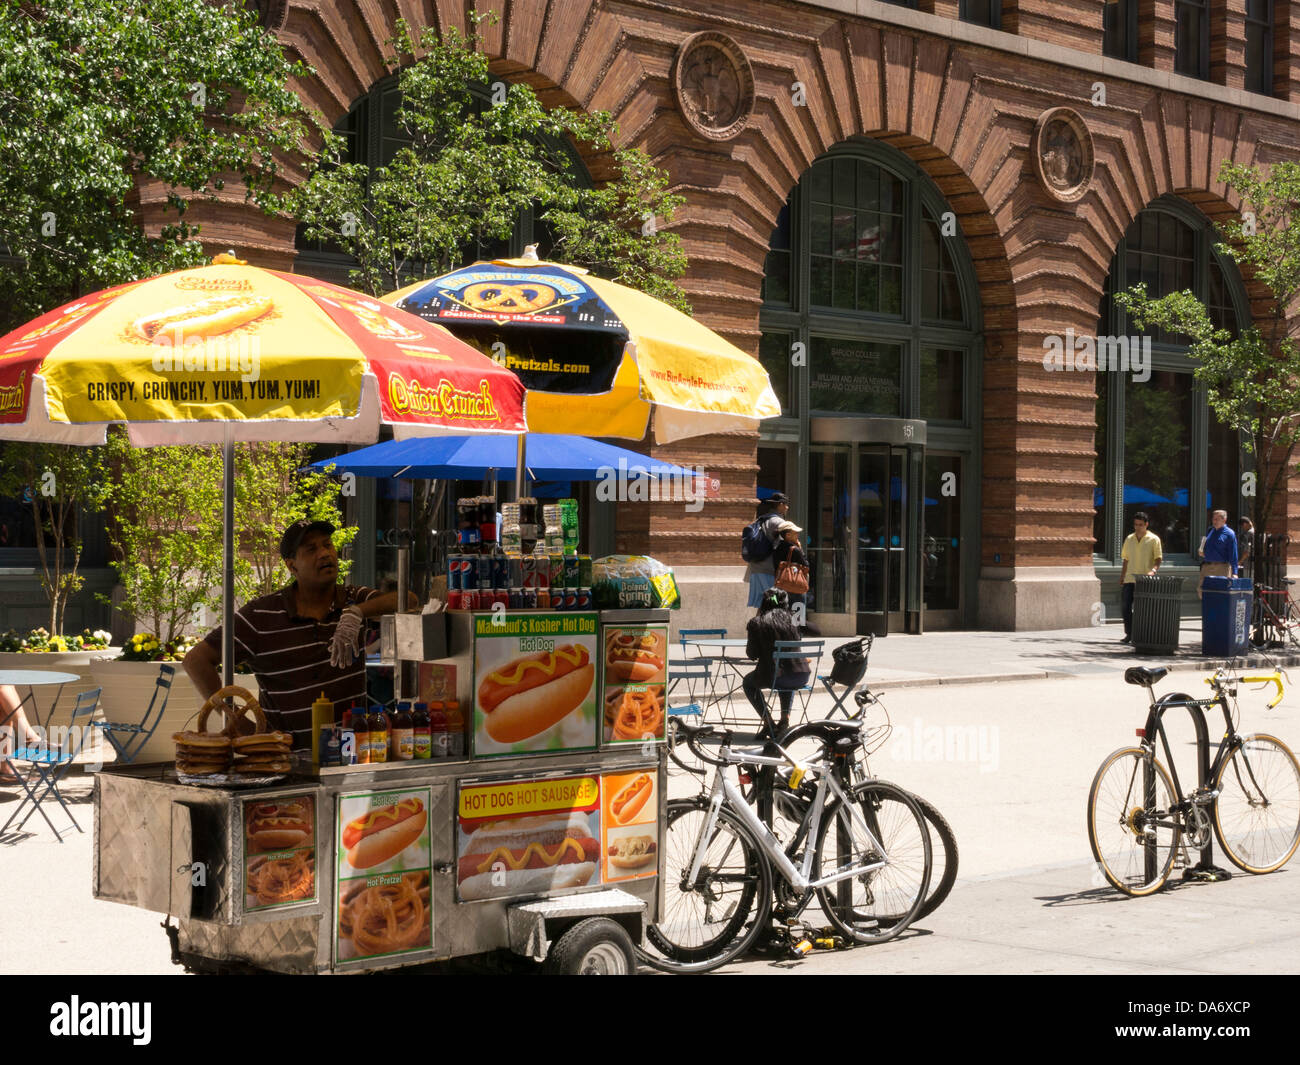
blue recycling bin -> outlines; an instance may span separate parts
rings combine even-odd
[[[1248,648],[1252,595],[1252,580],[1243,578],[1208,577],[1203,580],[1202,611],[1202,653],[1207,656],[1229,658],[1245,654]]]

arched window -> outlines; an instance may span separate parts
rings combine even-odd
[[[762,313],[762,358],[788,417],[801,411],[935,419],[969,427],[969,359],[978,326],[976,287],[969,255],[953,214],[928,179],[903,157],[880,145],[849,143],[816,161],[804,175],[779,214],[766,261]],[[791,346],[802,342],[807,360],[791,359]],[[870,368],[869,378],[851,376],[853,366]],[[791,373],[806,364],[807,374]]]
[[[1097,561],[1118,564],[1120,549],[1137,510],[1146,511],[1167,555],[1184,556],[1189,563],[1213,509],[1227,509],[1234,527],[1243,511],[1240,493],[1242,456],[1238,433],[1220,424],[1207,405],[1204,388],[1194,380],[1185,337],[1153,329],[1143,338],[1110,296],[1142,281],[1153,297],[1189,289],[1205,303],[1216,326],[1234,331],[1248,318],[1248,308],[1236,265],[1215,253],[1216,235],[1209,220],[1183,202],[1170,198],[1158,201],[1137,215],[1117,248],[1101,304],[1098,328],[1098,350],[1120,351],[1120,343],[1130,352],[1129,369],[1097,370],[1095,532]]]
[[[376,84],[368,93],[358,99],[333,128],[345,142],[344,163],[363,164],[372,169],[388,164],[400,149],[409,145],[411,141],[396,117],[402,99],[397,76],[393,75]],[[336,245],[306,239],[300,226],[296,238],[297,258],[295,270],[347,286],[349,273],[355,264],[354,259]],[[543,259],[552,242],[544,222],[530,209],[522,211],[510,240],[481,245],[466,251],[466,260],[517,256],[529,243],[538,243]],[[572,146],[565,140],[546,138],[541,142],[552,156],[565,159],[584,188],[592,184],[589,172]],[[475,84],[470,87],[476,109],[491,106],[489,86]]]
[[[846,141],[812,164],[793,189],[771,235],[762,293],[760,356],[783,406],[783,417],[763,423],[758,451],[760,495],[780,489],[796,499],[795,513],[806,516],[817,616],[858,614],[856,631],[888,631],[879,615],[947,611],[949,624],[959,624],[964,582],[978,571],[979,301],[973,266],[955,215],[926,175],[901,153],[878,141]]]

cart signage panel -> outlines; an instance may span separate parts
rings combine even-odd
[[[605,744],[661,742],[666,736],[665,696],[668,638],[668,627],[664,623],[603,625],[602,705],[603,709],[602,739]]]
[[[519,897],[601,884],[602,846],[601,787],[597,776],[571,776],[463,784],[458,793],[457,874],[457,899],[463,902]]]
[[[244,801],[241,815],[245,879],[244,913],[316,902],[318,895],[316,836],[316,798],[312,795],[303,794],[287,797]]]
[[[587,750],[597,747],[597,698],[598,614],[585,613],[483,614],[474,617],[474,758]]]
[[[336,963],[430,950],[432,944],[431,875],[429,816],[432,789],[423,788],[339,795],[338,800],[336,855],[338,910],[335,925],[334,954]]]
[[[658,844],[659,840],[658,819],[660,776],[656,768],[623,774],[610,774],[601,776],[603,839],[603,876],[605,884],[656,876],[659,864]]]

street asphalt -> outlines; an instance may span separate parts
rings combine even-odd
[[[1108,752],[1131,743],[1145,716],[1146,692],[1123,683],[1122,671],[1131,664],[1172,664],[1176,670],[1156,691],[1207,692],[1196,673],[1210,665],[1199,656],[1199,628],[1186,621],[1177,656],[1140,657],[1119,641],[1116,626],[1047,633],[939,633],[878,639],[865,684],[882,693],[894,732],[872,760],[872,771],[928,798],[945,814],[960,846],[960,879],[946,904],[892,944],[816,953],[799,961],[757,956],[728,966],[727,973],[1001,973],[1300,972],[1300,866],[1295,862],[1268,876],[1241,874],[1222,884],[1179,884],[1151,898],[1129,900],[1103,885],[1090,858],[1085,821],[1088,785]],[[60,844],[38,816],[23,833],[0,836],[0,895],[21,922],[19,933],[0,936],[0,973],[180,973],[171,963],[160,915],[91,898],[93,816],[89,776],[76,772],[65,787],[85,834],[70,833]],[[1295,748],[1300,742],[1300,691],[1290,692],[1279,709],[1265,711],[1266,694],[1241,690],[1241,732],[1268,731]],[[1168,721],[1181,775],[1192,772],[1190,722]],[[18,792],[0,788],[0,824],[13,811]],[[829,710],[829,697],[817,694],[810,715]],[[693,786],[676,777],[674,794]],[[63,813],[51,805],[51,816],[62,826]]]

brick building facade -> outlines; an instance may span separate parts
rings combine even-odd
[[[794,358],[786,385],[791,414],[761,434],[699,438],[652,450],[670,461],[701,465],[722,478],[722,497],[688,520],[668,503],[623,509],[618,548],[640,549],[673,563],[693,595],[684,621],[740,624],[744,616],[737,537],[769,472],[796,496],[795,520],[816,526],[822,505],[846,511],[846,529],[831,530],[823,514],[822,579],[856,584],[827,631],[864,626],[864,485],[869,463],[897,448],[898,541],[879,540],[886,568],[897,551],[897,624],[916,624],[930,575],[926,456],[891,434],[923,430],[934,344],[949,387],[969,390],[948,429],[930,427],[928,447],[948,447],[960,511],[949,513],[947,625],[1026,629],[1087,624],[1112,594],[1123,513],[1112,507],[1097,535],[1104,480],[1119,493],[1127,477],[1123,464],[1099,477],[1098,373],[1051,373],[1043,364],[1046,337],[1097,334],[1106,281],[1125,236],[1138,249],[1137,219],[1151,205],[1168,204],[1173,245],[1238,207],[1216,178],[1221,161],[1264,164],[1297,157],[1300,146],[1300,3],[1061,0],[918,0],[911,5],[855,0],[734,0],[702,6],[660,0],[268,0],[263,16],[289,50],[317,71],[297,91],[333,123],[388,74],[382,59],[396,19],[465,29],[467,9],[496,10],[500,19],[484,29],[495,74],[533,84],[549,104],[611,111],[625,143],[643,147],[688,201],[673,224],[691,262],[683,285],[699,319],[785,374],[763,337],[768,329],[816,354],[830,320],[844,359],[898,364],[894,416],[865,427],[850,403],[828,417],[808,405],[827,389],[817,370]],[[816,162],[853,159],[858,210],[886,210],[862,190],[897,181],[904,206],[879,225],[904,236],[898,304],[880,287],[866,309],[815,305],[816,270],[853,269],[859,285],[878,283],[888,256],[855,228],[852,252],[836,245],[826,262],[816,261]],[[298,256],[291,222],[271,223],[232,202],[202,210],[205,238],[265,265],[292,268]],[[962,286],[961,328],[928,341],[925,315],[908,313],[910,283],[928,284],[916,241],[943,223],[945,250],[932,273]],[[1208,484],[1203,399],[1191,388],[1184,501]],[[783,217],[805,236],[791,236],[792,292],[779,307],[763,291]],[[682,89],[683,43],[713,34],[716,65]],[[847,424],[842,475],[815,483],[812,462]],[[877,319],[897,333],[896,349],[864,351]],[[1188,503],[1173,525],[1201,526],[1205,515]],[[1248,305],[1262,295],[1246,278],[1238,287]],[[731,131],[717,129],[729,107],[741,116]],[[1288,532],[1300,513],[1293,495],[1284,521]],[[1272,9],[1268,36],[1261,38],[1260,9]],[[735,82],[711,95],[718,71]],[[1068,109],[1055,127],[1043,117],[1054,109]],[[603,160],[585,159],[597,179]],[[1066,145],[1053,157],[1048,136]]]

